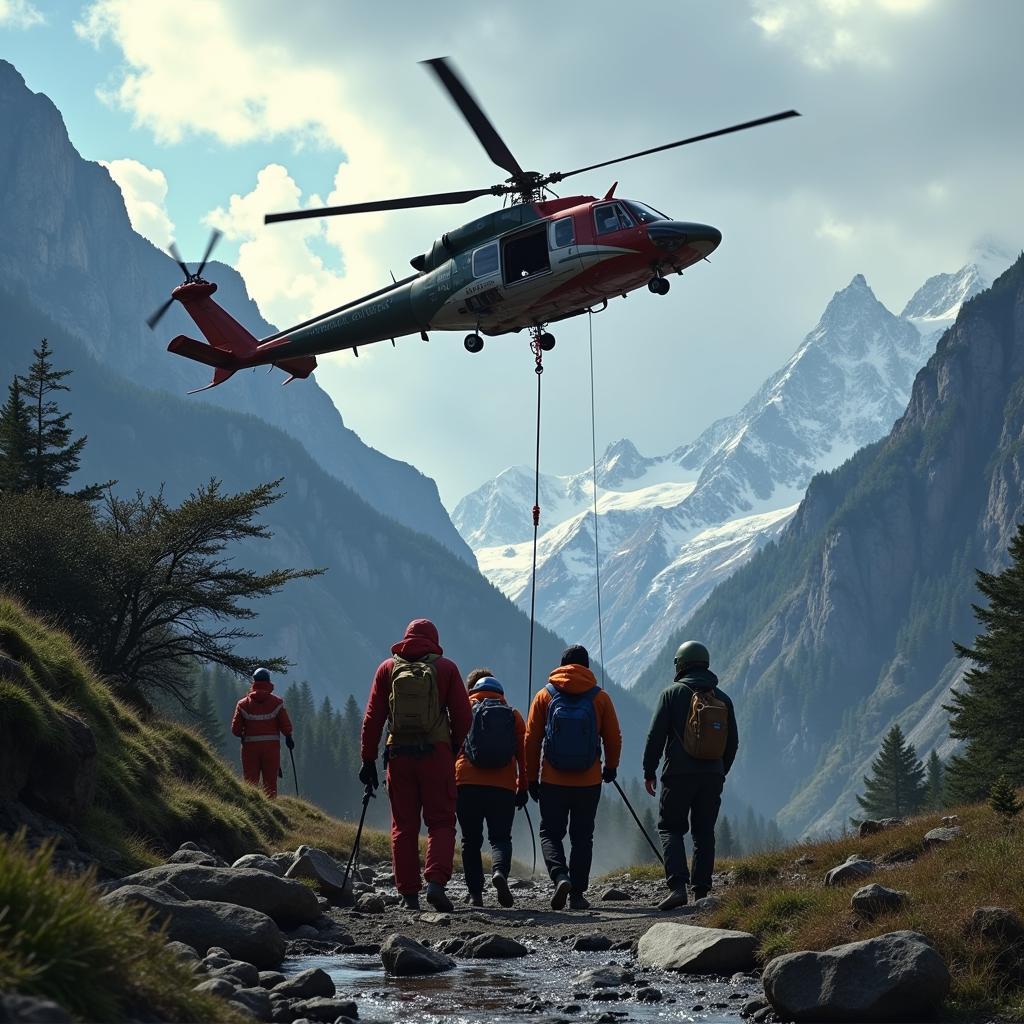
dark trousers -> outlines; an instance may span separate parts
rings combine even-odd
[[[540,825],[539,830],[544,860],[552,881],[561,875],[569,875],[573,894],[583,894],[588,887],[593,850],[593,838],[597,811],[601,793],[601,785],[575,787],[540,783]],[[567,866],[563,842],[568,830],[571,849]]]
[[[683,836],[692,831],[693,851],[693,889],[711,891],[715,857],[715,827],[721,803],[724,777],[714,773],[700,774],[695,773],[662,778],[658,828],[663,847],[666,877],[670,889],[683,889],[690,880]]]
[[[470,893],[481,894],[484,887],[484,874],[481,854],[485,821],[492,854],[493,869],[507,876],[511,870],[512,850],[512,830],[515,813],[515,793],[511,790],[495,786],[463,785],[458,787],[457,814],[462,836],[462,858],[467,887]]]

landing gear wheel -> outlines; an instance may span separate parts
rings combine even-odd
[[[544,333],[539,336],[538,342],[543,351],[550,351],[555,347],[556,341],[553,335],[549,333]]]
[[[660,277],[654,277],[648,283],[648,288],[653,294],[666,295],[669,291],[670,287],[670,283],[667,279]]]
[[[464,346],[469,353],[479,353],[484,346],[484,340],[479,334],[468,334],[464,340]]]

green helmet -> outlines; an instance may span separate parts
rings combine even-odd
[[[674,661],[677,674],[691,668],[707,668],[710,663],[710,655],[707,648],[702,643],[690,640],[681,644],[677,650]]]

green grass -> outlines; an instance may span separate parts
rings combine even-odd
[[[75,878],[59,876],[52,871],[52,848],[48,845],[31,852],[22,835],[11,839],[0,838],[0,990],[53,999],[77,1017],[85,1021],[147,1019],[241,1023],[243,1018],[221,999],[192,991],[195,979],[190,971],[165,949],[163,934],[149,930],[144,914],[131,910],[106,906],[98,900],[91,873]]]

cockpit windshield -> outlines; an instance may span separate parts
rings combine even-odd
[[[639,202],[626,200],[625,203],[638,222],[642,224],[652,223],[651,222],[670,219],[665,215]]]

